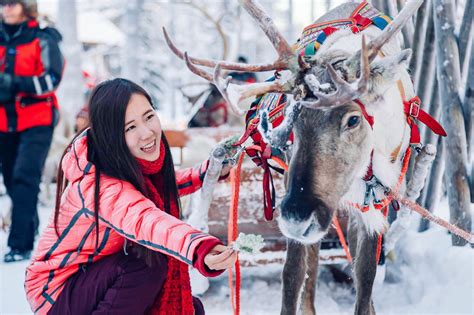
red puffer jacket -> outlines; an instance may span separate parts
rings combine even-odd
[[[143,244],[149,248],[174,257],[190,265],[194,265],[200,272],[207,276],[215,276],[222,272],[212,272],[204,267],[203,257],[219,240],[192,227],[163,211],[158,210],[153,202],[145,197],[128,182],[106,176],[100,176],[99,247],[95,248],[94,190],[95,168],[87,159],[87,137],[82,136],[75,141],[63,160],[62,167],[69,183],[63,194],[58,222],[59,238],[54,228],[54,215],[52,215],[48,225],[41,236],[32,261],[26,272],[25,288],[28,300],[34,312],[38,314],[46,314],[54,303],[61,291],[63,283],[80,269],[98,260],[123,250],[125,239]],[[207,163],[203,163],[200,167],[175,171],[180,195],[192,193],[201,187]],[[203,247],[209,248],[204,253]]]
[[[31,20],[21,24],[16,32],[10,35],[6,30],[4,24],[0,22],[0,76],[3,82],[9,82],[8,87],[2,85],[2,96],[0,102],[0,132],[20,132],[36,126],[52,126],[58,121],[58,103],[54,91],[60,83],[63,71],[64,61],[58,45],[61,40],[61,35],[53,28],[40,28],[36,20]]]

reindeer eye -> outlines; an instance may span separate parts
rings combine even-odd
[[[358,116],[352,116],[348,119],[347,126],[349,128],[353,128],[357,126],[358,124],[359,126],[360,121],[360,117]]]

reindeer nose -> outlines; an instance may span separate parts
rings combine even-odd
[[[300,193],[288,193],[282,201],[281,206],[281,214],[282,218],[286,220],[305,221],[309,219],[314,208],[314,204],[312,205],[310,201],[304,194]]]
[[[283,220],[298,222],[307,222],[313,214],[321,228],[326,229],[329,225],[332,218],[332,214],[333,212],[323,201],[309,193],[304,194],[302,193],[294,193],[289,192],[283,199],[281,205],[281,216]]]

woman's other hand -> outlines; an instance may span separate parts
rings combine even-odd
[[[237,259],[237,252],[230,248],[226,247],[223,245],[217,245],[204,257],[204,262],[209,269],[213,270],[217,270],[228,269],[233,267]]]

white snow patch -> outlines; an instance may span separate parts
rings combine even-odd
[[[443,31],[444,30],[448,30],[451,26],[449,23],[445,22],[445,24],[441,27]]]

